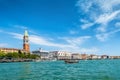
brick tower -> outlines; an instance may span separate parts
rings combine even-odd
[[[23,48],[26,52],[30,52],[29,45],[29,38],[27,30],[26,29],[23,37]]]

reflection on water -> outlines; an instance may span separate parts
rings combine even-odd
[[[48,61],[40,62],[30,62],[12,63],[0,63],[0,80],[120,80],[120,60],[89,60],[85,61],[83,60],[78,63],[72,64],[65,64],[64,61],[56,61],[52,62]]]
[[[30,70],[31,66],[30,63],[25,63],[21,64],[21,67],[19,71],[21,71],[17,74],[19,74],[19,79],[21,80],[29,78],[29,76],[28,75],[32,73],[31,72],[31,68]],[[26,75],[26,74],[27,74],[27,75]]]

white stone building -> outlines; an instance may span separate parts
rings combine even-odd
[[[52,52],[48,52],[50,53],[52,58],[55,58],[59,60],[70,59],[71,57],[71,53],[70,53],[66,51],[50,51]]]
[[[41,59],[46,60],[50,59],[49,58],[49,52],[48,51],[44,51],[40,48],[39,50],[32,51],[32,55],[33,54],[39,55]]]

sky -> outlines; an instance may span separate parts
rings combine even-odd
[[[0,0],[0,47],[13,48],[18,48],[22,49],[23,45],[23,35],[25,30],[28,30],[29,34],[30,45],[30,49],[31,51],[40,49],[41,48],[44,50],[49,51],[58,50],[71,52],[76,53],[85,53],[90,54],[105,55],[103,54],[112,55],[120,55],[120,4],[120,0]]]

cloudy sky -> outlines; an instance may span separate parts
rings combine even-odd
[[[23,43],[22,40],[24,32],[24,30],[28,30],[29,31],[29,35],[31,50],[37,50],[38,48],[42,48],[49,51],[54,50],[62,50],[71,52],[75,52],[86,53],[91,54],[91,53],[100,55],[101,54],[116,55],[120,55],[120,4],[120,0],[0,0],[0,47],[21,48]]]

